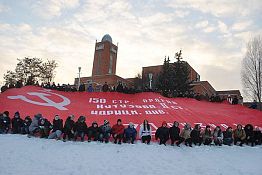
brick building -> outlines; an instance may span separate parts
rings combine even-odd
[[[142,77],[143,87],[150,87],[150,73],[152,77],[151,85],[152,89],[155,89],[156,87],[157,79],[162,69],[163,65],[155,65],[157,66],[153,66],[143,67],[142,70]],[[189,77],[190,81],[200,81],[200,75],[186,62],[187,65],[189,70]]]
[[[112,39],[110,35],[106,34],[102,38],[101,42],[96,42],[95,47],[94,59],[93,63],[92,76],[88,77],[80,77],[80,83],[87,85],[92,84],[95,89],[99,91],[104,83],[106,82],[110,87],[117,86],[119,82],[129,87],[135,86],[136,89],[141,89],[146,87],[149,88],[151,84],[152,89],[156,89],[157,78],[160,73],[162,69],[163,65],[149,66],[142,68],[142,81],[138,78],[123,78],[116,75],[116,67],[117,61],[118,45],[113,44]],[[200,81],[200,75],[186,62],[190,72],[189,74],[189,78],[192,83],[192,90],[197,94],[205,96],[218,95],[221,99],[225,99],[229,96],[240,98],[242,98],[239,90],[216,91],[208,81]],[[78,78],[75,78],[75,85],[78,85]]]
[[[114,44],[110,35],[106,34],[102,38],[101,42],[96,42],[95,46],[95,50],[93,63],[92,76],[88,77],[82,77],[80,78],[80,82],[81,84],[85,84],[87,86],[91,83],[95,89],[99,90],[104,83],[107,82],[107,84],[111,87],[117,86],[119,82],[123,82],[121,83],[128,86],[133,86],[133,82],[129,80],[116,75],[116,68],[117,58],[118,46]],[[75,85],[78,85],[79,79],[75,77]]]

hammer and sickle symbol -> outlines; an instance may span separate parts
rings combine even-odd
[[[11,99],[19,99],[32,104],[43,106],[49,106],[54,107],[60,110],[69,110],[63,106],[65,106],[69,105],[71,103],[69,99],[59,94],[57,94],[50,91],[52,90],[38,90],[42,92],[29,92],[26,94],[33,96],[37,96],[42,99],[42,100],[46,102],[46,103],[34,101],[29,99],[26,97],[22,95],[13,96],[9,96],[6,98]],[[48,97],[52,95],[55,95],[63,99],[63,101],[59,103],[57,103],[48,98]]]

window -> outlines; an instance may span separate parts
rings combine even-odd
[[[108,73],[111,74],[112,74],[112,71],[113,67],[112,69],[113,63],[113,57],[111,53],[110,56],[110,60],[109,65],[109,69]]]

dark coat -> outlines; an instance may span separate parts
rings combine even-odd
[[[223,137],[224,139],[233,138],[233,132],[227,131],[227,130],[223,132]]]
[[[124,134],[125,138],[136,138],[137,132],[135,128],[133,127],[132,129],[129,125],[128,128],[127,127],[124,131]]]
[[[63,120],[61,119],[55,120],[54,118],[53,123],[53,132],[57,131],[58,130],[62,131],[63,127]]]
[[[169,128],[161,126],[161,127],[158,128],[155,135],[156,139],[160,138],[161,139],[168,139],[169,137]]]
[[[90,132],[95,135],[101,132],[101,128],[99,127],[98,126],[97,123],[93,123],[92,122],[92,126],[88,128],[88,132]],[[96,124],[97,125],[96,128],[94,125]]]
[[[3,126],[5,127],[9,127],[11,122],[11,120],[9,116],[4,116],[3,119]]]
[[[33,120],[29,117],[26,117],[24,121],[23,122],[23,127],[29,127],[31,125],[32,121]]]
[[[100,130],[102,134],[110,134],[112,130],[109,124],[105,124],[107,125],[101,125],[100,128],[102,130]]]
[[[254,135],[253,126],[249,124],[247,124],[244,128],[246,134],[246,138],[253,137],[254,137]],[[249,127],[251,128],[248,128]]]
[[[80,133],[85,132],[83,133],[87,133],[87,126],[85,122],[84,120],[84,122],[78,121],[77,121],[74,126],[74,131]]]
[[[46,119],[43,118],[39,120],[38,124],[41,130],[42,129],[44,128],[45,129],[50,129],[51,131],[52,127],[52,126],[50,122]],[[44,122],[42,125],[41,121],[44,120]]]
[[[11,121],[12,125],[12,129],[17,129],[22,127],[23,125],[23,120],[19,117],[14,117],[14,119],[13,117]]]
[[[68,117],[66,120],[63,131],[65,132],[69,132],[74,129],[75,122],[70,118],[72,117]]]
[[[192,140],[200,138],[201,134],[200,135],[200,130],[193,129],[190,135],[190,136]]]
[[[169,130],[170,139],[174,140],[178,138],[179,138],[180,132],[180,128],[175,126],[172,126]]]

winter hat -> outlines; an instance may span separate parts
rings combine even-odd
[[[54,119],[57,120],[61,119],[60,118],[59,115],[55,115]]]
[[[104,125],[109,124],[109,121],[108,120],[104,120]]]
[[[35,117],[38,121],[40,119],[43,118],[42,114],[38,113],[40,114],[36,114]]]
[[[179,122],[175,121],[173,124],[175,127],[176,124],[179,125]]]
[[[131,121],[129,124],[129,127],[133,128],[134,126],[134,125]]]
[[[118,122],[122,122],[121,118],[120,120],[119,118],[117,121],[118,124]]]
[[[17,112],[15,112],[15,116],[18,115],[16,116],[20,116],[20,114],[17,110]]]
[[[167,122],[165,121],[163,121],[162,124],[162,126],[165,125],[167,126]]]

